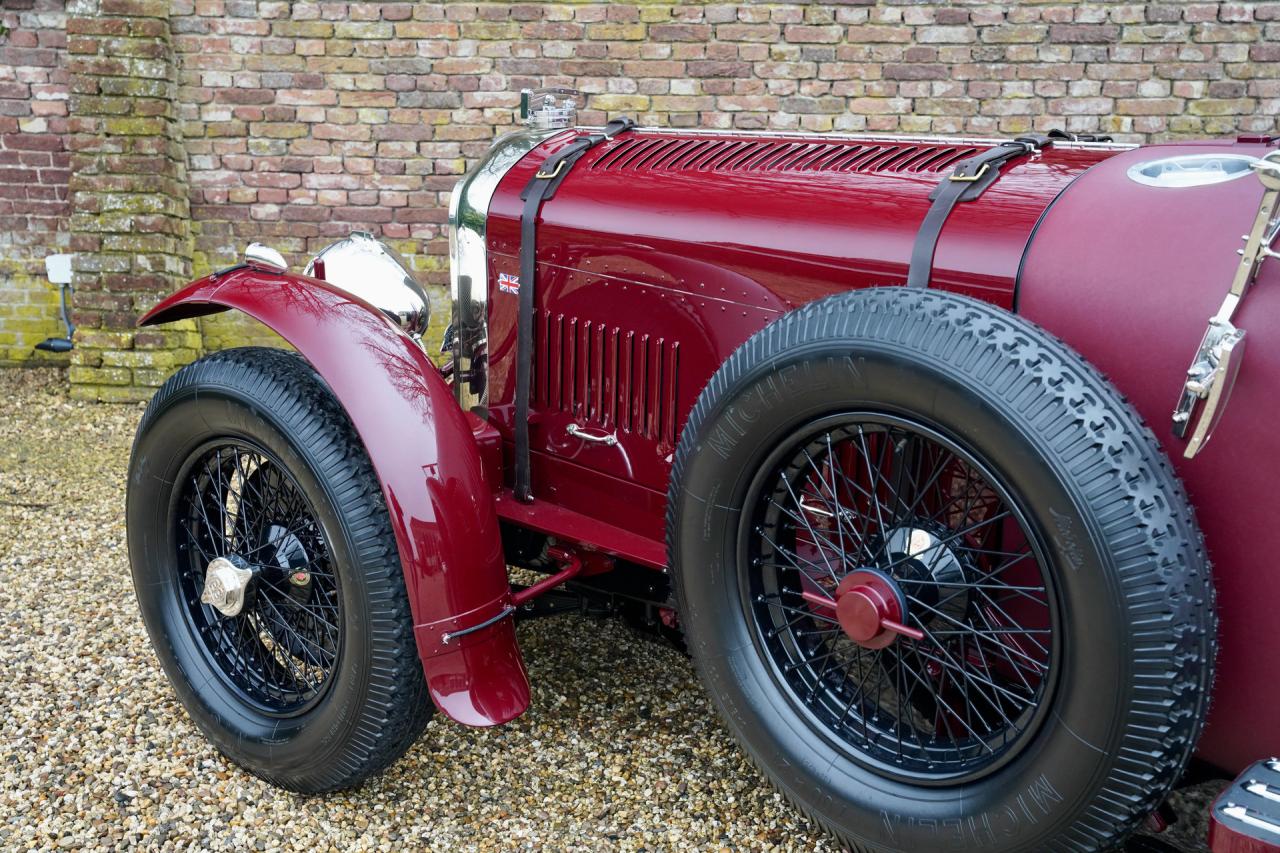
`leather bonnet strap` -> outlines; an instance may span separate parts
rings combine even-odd
[[[998,179],[1002,167],[1012,159],[1037,152],[1053,143],[1053,137],[1049,135],[1030,135],[1017,138],[981,152],[958,163],[952,173],[937,186],[929,197],[933,202],[918,231],[911,254],[907,283],[908,287],[927,287],[931,276],[935,250],[942,229],[956,204],[976,199]]]
[[[533,323],[537,266],[536,221],[543,203],[552,197],[575,163],[591,148],[635,126],[634,119],[620,118],[609,122],[601,133],[582,136],[563,148],[544,162],[524,189],[521,196],[524,201],[521,218],[519,300],[518,313],[514,437],[515,445],[514,496],[525,503],[532,500],[530,461],[529,417],[533,355]]]

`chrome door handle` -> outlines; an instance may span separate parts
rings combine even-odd
[[[570,435],[586,442],[601,444],[608,446],[614,446],[618,444],[618,440],[615,434],[597,435],[592,434],[586,431],[575,423],[570,423],[565,431]]]

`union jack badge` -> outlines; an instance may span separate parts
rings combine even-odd
[[[513,294],[518,294],[520,285],[518,276],[505,273],[499,273],[497,284],[499,292]]]

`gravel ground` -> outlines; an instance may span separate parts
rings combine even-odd
[[[470,730],[436,717],[413,749],[386,774],[347,794],[307,798],[273,789],[227,762],[205,742],[172,694],[147,643],[130,584],[122,513],[128,452],[141,407],[82,404],[66,398],[64,373],[50,370],[0,370],[0,638],[0,721],[0,850],[106,848],[280,850],[426,849],[441,850],[832,850],[836,849],[774,793],[723,732],[683,655],[660,642],[636,635],[618,621],[565,616],[522,624],[518,630],[534,688],[533,706],[522,718],[500,729]],[[1165,837],[1187,850],[1201,850],[1203,808],[1215,785],[1179,797],[1175,804],[1185,815]]]

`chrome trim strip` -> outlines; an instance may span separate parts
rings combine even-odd
[[[1275,823],[1259,812],[1234,803],[1230,803],[1221,809],[1223,814],[1244,824],[1275,834],[1280,835],[1280,824]]]
[[[763,131],[707,128],[674,128],[637,126],[632,132],[666,135],[703,135],[729,137],[790,139],[805,141],[821,141],[825,140],[928,144],[958,144],[991,147],[1010,141],[1009,138],[966,137],[938,135],[930,135],[855,133],[827,133],[787,131]],[[1092,142],[1061,140],[1054,139],[1052,147],[1069,149],[1123,151],[1140,147],[1140,143]],[[602,132],[602,127],[580,126],[575,129],[581,132]]]
[[[1274,802],[1280,803],[1280,789],[1259,781],[1250,781],[1243,788],[1248,792],[1263,797]]]
[[[449,204],[450,280],[454,330],[454,385],[456,398],[464,410],[487,406],[487,315],[488,273],[486,234],[489,206],[499,183],[509,170],[532,149],[563,130],[538,130],[520,129],[499,137],[485,156],[455,185]]]

